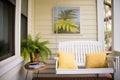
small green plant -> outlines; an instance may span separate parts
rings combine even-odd
[[[48,57],[49,54],[51,57],[51,50],[45,45],[49,44],[49,41],[44,41],[40,42],[39,40],[40,38],[39,34],[37,35],[36,35],[34,39],[33,39],[31,35],[28,35],[27,39],[23,39],[21,42],[21,55],[25,60],[27,63],[30,59],[30,62],[34,62],[35,54],[38,54],[40,57],[41,61],[43,61],[44,62]]]
[[[65,20],[61,19],[57,21],[59,22],[58,23],[54,25],[54,32],[55,34],[57,29],[58,31],[58,33],[64,32],[68,33],[67,32],[69,33],[70,32],[77,32],[78,30],[78,25],[76,25],[76,24],[71,21],[73,20],[67,19]]]

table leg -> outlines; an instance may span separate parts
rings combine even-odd
[[[28,71],[28,69],[25,77],[25,80],[27,79]]]
[[[39,79],[38,74],[39,76],[39,71],[38,69],[36,80]]]

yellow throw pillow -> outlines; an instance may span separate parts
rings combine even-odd
[[[107,67],[106,60],[106,52],[101,52],[99,53],[90,53],[86,54],[86,67],[89,68],[103,68]]]
[[[75,57],[73,53],[68,53],[58,52],[58,57],[59,65],[59,69],[77,69],[78,68],[77,64],[75,60]]]

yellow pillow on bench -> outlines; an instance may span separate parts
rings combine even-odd
[[[89,68],[103,68],[107,67],[106,60],[106,52],[101,52],[99,53],[90,53],[86,54],[86,67]]]
[[[58,59],[59,65],[59,69],[77,69],[78,68],[77,64],[75,60],[75,57],[73,53],[68,53],[58,52]]]

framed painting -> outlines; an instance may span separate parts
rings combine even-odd
[[[54,23],[53,21],[54,27],[53,25],[54,29],[53,27],[54,31],[54,33],[57,33],[62,34],[63,33],[67,34],[71,33],[69,34],[73,33],[71,34],[77,34],[78,33],[79,35],[80,31],[80,8],[78,7],[54,7],[54,11],[53,13],[54,19]]]

